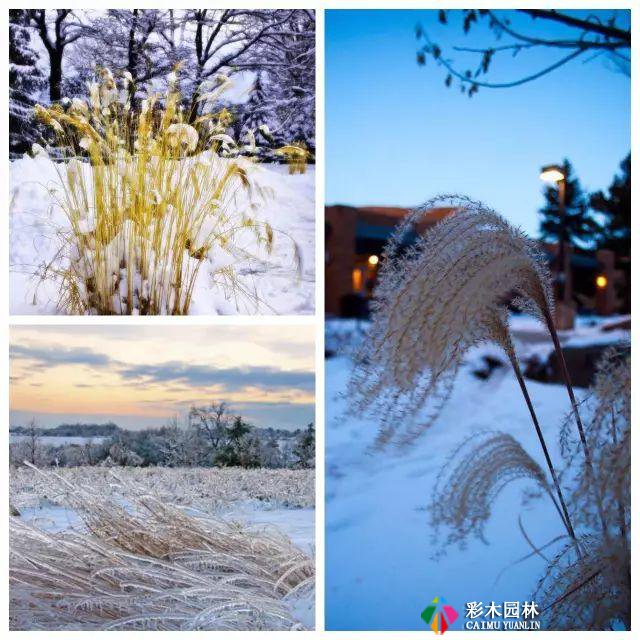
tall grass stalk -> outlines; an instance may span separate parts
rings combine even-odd
[[[358,409],[371,411],[382,416],[382,429],[377,441],[380,447],[393,439],[398,427],[414,420],[418,426],[394,441],[407,445],[424,431],[436,417],[451,388],[452,381],[467,351],[481,342],[497,343],[508,356],[527,406],[548,467],[559,502],[556,506],[564,526],[574,541],[575,535],[560,483],[518,364],[508,326],[507,307],[512,303],[543,321],[553,306],[549,273],[536,247],[526,236],[485,205],[457,196],[439,196],[415,211],[399,226],[386,249],[375,298],[371,329],[350,388]],[[439,206],[451,207],[453,212],[423,234],[413,246],[406,248],[406,238],[426,213]],[[436,405],[426,422],[421,415],[423,408],[436,398]]]

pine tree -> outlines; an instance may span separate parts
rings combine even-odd
[[[311,468],[315,466],[315,431],[313,423],[309,423],[305,431],[301,435],[293,450],[293,454],[295,458],[294,466],[301,468]]]
[[[620,163],[621,175],[616,175],[606,194],[602,191],[591,194],[590,199],[591,208],[605,216],[606,222],[602,226],[602,231],[598,241],[599,248],[613,249],[619,256],[630,256],[631,218],[631,153]]]
[[[601,228],[589,212],[589,204],[587,196],[583,191],[578,178],[573,175],[573,168],[570,162],[565,159],[563,165],[566,181],[565,204],[565,215],[566,241],[577,246],[588,247],[594,246]],[[549,242],[557,242],[561,235],[561,218],[558,198],[559,192],[556,186],[547,186],[544,193],[547,204],[538,211],[543,217],[540,226],[540,236],[542,240]]]
[[[226,441],[224,445],[220,450],[215,459],[216,464],[222,466],[256,466],[251,464],[253,443],[247,436],[251,431],[251,426],[243,420],[240,416],[236,416],[231,426],[226,429]]]
[[[243,130],[256,133],[262,125],[266,125],[271,129],[274,125],[274,114],[268,90],[268,79],[265,72],[259,71],[256,76],[256,79],[249,99],[243,107],[244,116],[243,119]]]
[[[39,138],[38,128],[33,115],[33,108],[36,103],[35,94],[44,84],[44,78],[37,66],[38,56],[31,46],[31,40],[29,31],[27,27],[28,21],[27,12],[23,10],[9,10],[9,154],[21,154],[30,149],[32,144]]]

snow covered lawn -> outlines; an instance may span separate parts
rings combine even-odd
[[[202,315],[235,314],[310,314],[314,313],[315,251],[315,170],[311,165],[303,175],[289,175],[287,165],[259,164],[251,167],[251,176],[257,188],[268,194],[266,200],[255,214],[258,219],[269,223],[276,231],[273,255],[252,261],[245,266],[235,265],[242,287],[256,292],[260,302],[230,296],[211,280],[218,256],[210,255],[199,272],[190,313]],[[10,310],[12,314],[57,314],[58,286],[51,279],[41,282],[34,274],[52,261],[60,247],[60,232],[68,230],[68,221],[50,191],[59,187],[59,180],[54,163],[44,155],[33,158],[26,156],[10,163]],[[295,241],[301,254],[302,264],[300,275],[295,272],[293,249],[291,240],[277,231],[289,234]],[[246,246],[248,253],[262,254],[258,247]],[[239,209],[248,204],[240,201],[244,196],[238,196]]]
[[[326,623],[329,630],[429,630],[419,616],[434,597],[443,597],[460,615],[452,629],[463,629],[466,602],[529,601],[547,562],[533,554],[519,528],[518,517],[533,543],[540,547],[564,531],[552,504],[546,497],[521,505],[522,490],[533,486],[521,480],[506,487],[496,500],[486,533],[486,543],[472,538],[464,549],[448,547],[444,558],[432,559],[437,547],[431,536],[429,508],[436,477],[450,454],[473,432],[503,430],[514,436],[537,462],[545,469],[542,453],[514,375],[508,366],[496,368],[485,381],[472,372],[481,368],[484,354],[506,361],[497,349],[489,346],[471,350],[456,380],[453,393],[434,425],[408,450],[400,455],[392,450],[371,454],[367,449],[378,431],[375,423],[347,415],[347,399],[343,396],[353,364],[345,354],[326,360]],[[558,438],[561,422],[570,409],[565,387],[528,380],[529,390],[554,460],[560,461]],[[334,348],[344,345],[345,338],[361,339],[363,327],[354,322],[331,322],[330,341]],[[514,334],[526,330],[526,318],[515,318]],[[590,331],[582,325],[575,333],[582,339]],[[544,552],[551,558],[558,546],[553,544]],[[517,347],[521,352],[531,347],[518,341]],[[580,401],[586,390],[575,390]]]

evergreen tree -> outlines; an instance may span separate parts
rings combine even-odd
[[[251,466],[251,440],[247,437],[251,430],[251,426],[243,420],[240,416],[236,416],[231,426],[226,429],[226,436],[224,445],[220,448],[215,460],[216,464],[223,466]]]
[[[591,247],[595,245],[600,231],[600,227],[590,214],[588,198],[583,191],[578,178],[573,175],[573,169],[571,163],[565,159],[563,165],[564,173],[566,177],[565,206],[565,238],[568,243],[583,247]],[[542,216],[540,227],[540,238],[547,242],[559,242],[561,235],[561,217],[558,197],[560,192],[556,186],[550,185],[545,188],[544,194],[546,201],[546,205],[538,211]]]
[[[599,248],[613,249],[619,256],[630,256],[631,248],[631,153],[620,164],[621,174],[615,177],[606,195],[602,190],[590,195],[590,204],[592,209],[604,215],[606,221],[602,228],[598,243]]]
[[[244,116],[242,125],[244,131],[252,131],[257,135],[261,126],[266,125],[273,128],[274,115],[268,88],[268,79],[265,72],[259,71],[256,76],[256,79],[249,99],[243,107]]]
[[[305,431],[301,435],[293,450],[293,454],[295,459],[294,466],[301,468],[313,468],[315,465],[315,431],[313,423],[309,423]]]
[[[31,45],[31,38],[28,27],[28,16],[25,10],[12,10],[9,13],[9,148],[10,154],[21,154],[29,150],[34,142],[40,137],[33,113],[33,108],[36,103],[35,95],[44,86],[44,78],[37,66],[38,57]]]

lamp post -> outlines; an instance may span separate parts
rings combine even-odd
[[[564,169],[561,165],[553,164],[541,167],[540,179],[545,182],[555,184],[558,192],[559,231],[558,236],[559,243],[555,273],[555,285],[557,312],[556,322],[559,328],[573,328],[573,316],[571,312],[571,301],[568,295],[565,248],[567,240],[566,215],[566,174]]]

